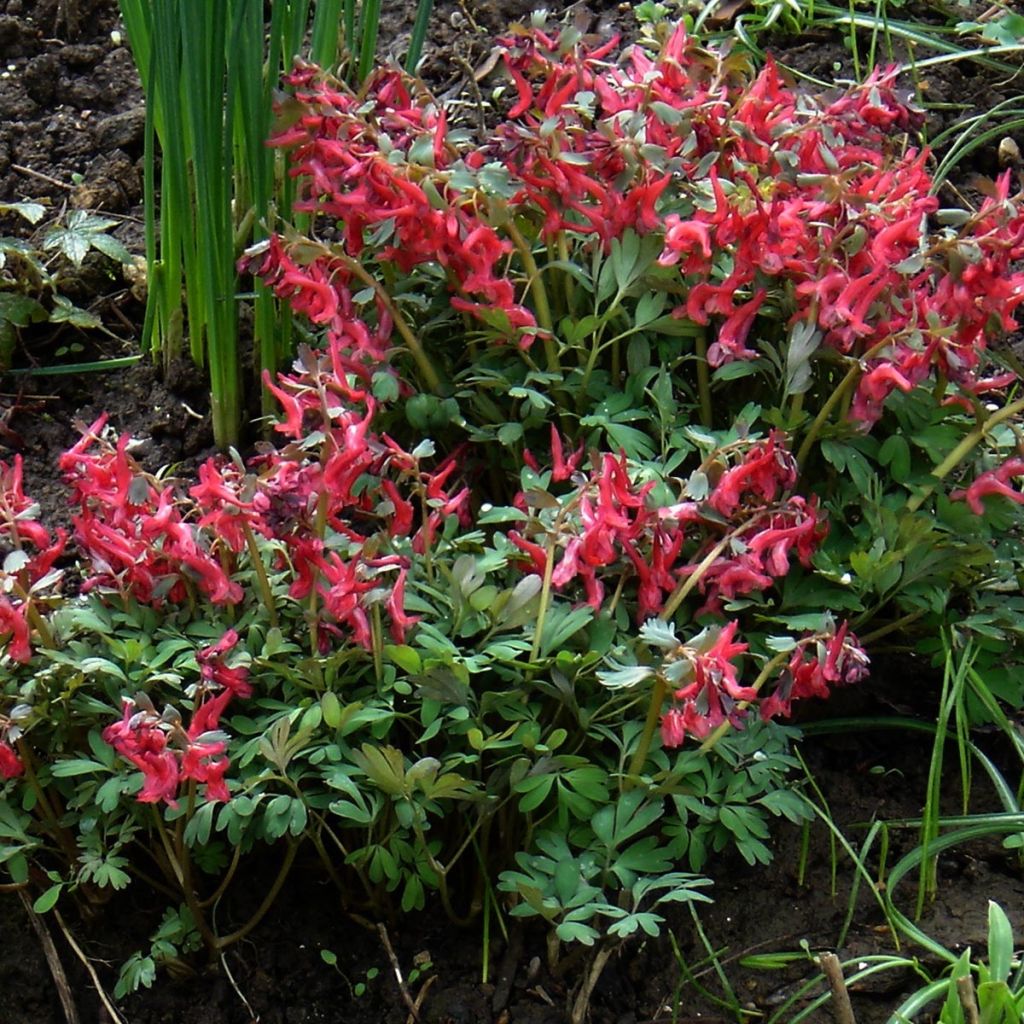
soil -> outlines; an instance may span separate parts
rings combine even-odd
[[[68,205],[116,218],[114,233],[134,252],[141,252],[141,168],[144,114],[141,89],[111,0],[0,0],[0,201],[44,200],[52,216]],[[773,864],[751,868],[735,854],[723,854],[712,867],[715,903],[700,913],[706,945],[687,914],[672,920],[676,950],[668,938],[629,943],[610,961],[594,994],[591,1019],[599,1024],[736,1020],[707,955],[716,950],[741,1008],[767,1016],[818,969],[806,958],[781,971],[757,972],[739,962],[747,953],[834,948],[843,930],[855,876],[848,857],[834,855],[830,832],[818,823],[807,836],[790,825],[775,828]],[[121,1011],[130,1024],[284,1024],[402,1022],[409,1016],[381,938],[346,916],[314,865],[304,872],[302,859],[270,916],[216,968],[179,979],[161,974],[155,987],[126,998]],[[13,372],[0,380],[0,458],[24,455],[28,491],[39,498],[51,524],[67,516],[55,456],[77,438],[77,427],[107,410],[115,426],[145,441],[142,458],[152,469],[196,461],[210,449],[211,434],[201,375],[184,366],[165,376],[145,360],[109,376]],[[565,1019],[566,992],[580,979],[578,970],[558,979],[547,974],[543,933],[528,927],[492,939],[484,964],[480,926],[465,931],[443,924],[439,906],[387,922],[387,933],[404,976],[421,966],[410,993],[421,994],[424,1024],[554,1024]],[[814,781],[844,835],[857,846],[872,821],[909,819],[921,813],[930,749],[911,734],[848,732],[806,741],[802,749]],[[988,899],[1000,902],[1021,934],[1024,887],[1019,866],[999,845],[979,844],[942,857],[940,896],[926,911],[921,927],[949,949],[984,946]],[[95,253],[64,290],[73,301],[99,315],[110,333],[95,336],[27,330],[15,355],[15,370],[39,370],[83,358],[109,358],[135,353],[144,305],[112,264]],[[110,991],[119,965],[152,932],[160,916],[137,885],[89,918],[45,916],[83,1021],[108,1021],[88,975],[62,932],[67,927]],[[530,0],[438,2],[422,70],[437,96],[457,97],[509,21],[529,14]],[[36,930],[16,896],[0,896],[0,1024],[58,1024],[65,1020]],[[1020,85],[969,65],[946,65],[931,71],[921,84],[931,105],[930,133],[1005,99]],[[840,953],[845,959],[893,951],[893,943],[868,885],[862,885]],[[785,42],[779,60],[823,79],[851,73],[851,55],[839,40],[825,37]],[[920,980],[906,970],[887,973],[853,995],[859,1024],[883,1021]],[[630,25],[630,5],[597,4],[572,8],[581,29],[601,34]],[[382,46],[400,51],[411,27],[411,13],[394,4],[382,28]],[[219,923],[225,929],[244,919],[255,890],[225,899]],[[998,171],[997,140],[975,153],[969,171],[992,177]],[[889,864],[915,841],[913,829],[892,829]],[[998,809],[978,781],[971,809]],[[933,705],[916,693],[907,699],[927,719]],[[9,214],[0,223],[5,235],[23,227]],[[859,710],[872,710],[876,698],[865,688]],[[904,910],[913,902],[912,881],[900,892]],[[60,355],[73,342],[83,345],[84,354]],[[959,809],[959,793],[947,793],[951,811]],[[337,955],[333,968],[320,955],[324,949]],[[811,1020],[830,1019],[822,1009]]]

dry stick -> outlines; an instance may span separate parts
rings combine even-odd
[[[414,1007],[418,1012],[421,1007],[429,990],[437,979],[437,975],[433,975],[424,982],[416,996]],[[411,1013],[407,1019],[406,1024],[413,1024],[416,1019]]]
[[[259,1020],[259,1015],[254,1012],[252,1007],[237,983],[235,978],[231,971],[227,960],[226,953],[222,950],[220,953],[220,960],[222,968],[231,986],[249,1014],[250,1024],[258,1024]],[[216,929],[216,905],[214,905],[211,915],[212,924],[214,929]]]
[[[980,1018],[972,975],[969,974],[956,980],[957,992],[960,1004],[964,1011],[966,1024],[979,1024]]]
[[[404,979],[397,957],[391,944],[386,928],[383,923],[379,923],[375,926],[393,970],[401,995],[409,1010],[411,1018],[418,1024],[420,1018],[417,1005],[412,998]]]
[[[597,950],[589,969],[585,975],[579,991],[573,1005],[570,1018],[571,1024],[582,1024],[586,1016],[593,991],[609,959],[621,944],[617,943]]]
[[[124,1024],[124,1019],[119,1013],[103,987],[93,965],[76,941],[64,921],[59,911],[54,909],[55,918],[66,940],[87,971],[100,1000],[114,1024]]]
[[[46,174],[22,165],[12,163],[9,165],[11,169],[23,175],[34,177],[53,185],[69,191],[73,190],[74,186],[59,180]]]
[[[819,963],[827,979],[831,992],[834,1018],[837,1024],[857,1024],[855,1019],[840,960],[834,953],[824,952],[819,955]]]
[[[61,1002],[67,1024],[81,1024],[68,981],[53,940],[41,916],[34,911],[32,903],[25,890],[21,889],[18,894],[41,945],[51,974]]]

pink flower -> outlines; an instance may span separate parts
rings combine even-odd
[[[719,330],[715,342],[708,348],[707,357],[709,365],[717,367],[738,359],[756,359],[756,353],[744,346],[753,325],[757,313],[763,303],[767,293],[764,289],[759,289],[750,300],[733,310]]]
[[[407,616],[404,610],[407,569],[403,567],[400,571],[387,602],[387,609],[390,619],[390,627],[392,638],[395,644],[405,644],[405,634],[407,629],[419,621],[419,616]]]
[[[149,711],[136,712],[134,702],[125,699],[122,720],[105,728],[102,738],[143,773],[144,784],[137,798],[140,802],[154,803],[163,800],[172,806],[177,806],[176,801],[178,786],[178,762],[172,750],[168,749],[166,734],[157,715]]]
[[[768,439],[753,444],[745,453],[742,462],[723,473],[708,500],[710,505],[724,517],[731,518],[742,504],[769,505],[782,493],[795,486],[798,471],[795,458],[783,445],[783,434],[773,430]]]
[[[17,754],[7,742],[0,741],[0,774],[5,780],[20,776],[24,771],[24,766]]]
[[[792,701],[811,697],[826,698],[833,686],[851,684],[862,681],[868,675],[869,659],[856,638],[848,629],[848,623],[844,622],[831,636],[814,635],[800,642],[794,651],[785,673],[771,696],[761,701],[759,710],[763,721],[778,716],[789,717]]]
[[[198,471],[199,483],[189,489],[189,493],[203,513],[198,522],[199,527],[208,528],[234,552],[239,553],[247,546],[245,527],[265,537],[272,537],[272,532],[264,518],[270,502],[265,494],[257,490],[253,479],[244,477],[240,470],[230,462],[211,458],[201,465]],[[248,497],[242,497],[245,490],[251,491]]]
[[[219,718],[235,694],[226,688],[219,694],[204,701],[194,710],[188,731],[183,730],[179,721],[159,716],[151,709],[136,710],[135,702],[124,699],[122,719],[104,729],[103,737],[118,753],[142,772],[145,782],[137,798],[139,802],[154,803],[162,801],[175,808],[180,784],[189,780],[204,784],[206,800],[214,801],[230,799],[224,776],[230,762],[224,755],[228,740],[219,730]]]
[[[870,425],[879,419],[885,399],[896,389],[907,392],[913,389],[913,383],[891,364],[886,362],[875,366],[861,377],[850,413],[851,419],[863,424]]]
[[[25,664],[31,660],[30,634],[26,607],[20,603],[16,604],[4,596],[0,596],[0,638],[7,636],[7,645],[6,654],[14,661]]]
[[[562,439],[555,424],[551,424],[551,445],[553,469],[551,478],[555,482],[562,482],[568,480],[578,469],[584,455],[584,442],[580,443],[579,447],[567,459],[564,454]]]
[[[251,696],[253,691],[248,679],[249,671],[245,665],[230,667],[226,664],[225,657],[238,643],[239,635],[234,629],[228,629],[218,642],[197,652],[196,659],[200,669],[200,675],[205,684],[222,687],[228,693],[243,698]]]
[[[747,650],[748,644],[733,642],[739,623],[732,621],[719,630],[703,632],[682,648],[682,656],[689,660],[692,667],[693,682],[676,690],[673,695],[675,706],[662,717],[662,738],[666,746],[679,746],[688,733],[704,739],[718,725],[728,721],[738,725],[743,713],[737,703],[756,699],[756,690],[739,685],[736,666],[732,660]]]
[[[1024,476],[1024,458],[1015,457],[1009,459],[996,469],[983,473],[967,488],[953,491],[950,495],[951,500],[966,500],[972,511],[977,515],[983,515],[985,510],[981,498],[988,496],[1002,496],[1017,504],[1024,504],[1024,494],[1011,486],[1010,481],[1015,478]]]

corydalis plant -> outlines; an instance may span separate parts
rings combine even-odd
[[[448,127],[445,114],[396,72],[382,72],[356,97],[304,67],[292,79],[303,115],[274,142],[286,147],[305,196],[299,207],[343,224],[339,242],[278,238],[252,264],[272,286],[364,363],[378,364],[396,327],[425,387],[440,387],[439,371],[424,350],[422,332],[398,312],[400,296],[389,296],[373,267],[418,275],[419,287],[444,284],[454,308],[484,320],[491,339],[515,341],[524,350],[542,336],[549,370],[558,370],[569,351],[598,354],[617,315],[631,315],[626,296],[654,277],[661,292],[678,296],[670,316],[713,332],[699,358],[711,367],[760,358],[756,345],[789,330],[783,385],[789,396],[809,392],[838,365],[849,372],[823,406],[846,399],[850,419],[867,428],[878,419],[886,396],[937,375],[974,394],[988,332],[1013,328],[1013,312],[1024,296],[1011,266],[1022,250],[1024,223],[1005,176],[976,213],[938,210],[922,151],[893,152],[892,133],[921,123],[897,95],[891,73],[880,72],[837,98],[822,101],[788,87],[772,63],[753,78],[743,56],[703,50],[679,26],[655,54],[635,45],[622,63],[608,63],[614,42],[590,52],[536,28],[502,40],[519,99],[483,147]],[[645,300],[642,309],[657,329],[664,303]],[[647,249],[627,240],[634,235],[658,240],[656,265]],[[464,352],[448,349],[445,361],[458,373]],[[591,276],[608,252],[622,256]]]
[[[835,487],[815,482],[824,461],[843,469],[862,456],[843,453],[878,428],[889,398],[931,389],[933,409],[965,409],[978,422],[959,421],[963,439],[932,474],[940,482],[993,427],[978,399],[1013,384],[1015,373],[990,373],[987,338],[1014,327],[1013,312],[1024,298],[1024,278],[1012,266],[1024,253],[1024,218],[1004,176],[976,211],[939,211],[928,172],[928,153],[905,145],[921,118],[898,94],[893,73],[880,71],[843,93],[815,98],[791,87],[771,62],[756,76],[743,54],[703,49],[678,26],[615,57],[615,40],[588,51],[570,29],[557,36],[537,24],[501,40],[517,99],[483,145],[456,129],[426,91],[394,71],[382,71],[356,96],[304,65],[292,78],[296,102],[277,144],[286,148],[303,195],[299,208],[318,217],[312,237],[280,236],[249,256],[248,265],[324,333],[351,385],[384,393],[420,391],[414,401],[433,416],[407,416],[483,444],[527,442],[528,480],[511,459],[507,469],[525,485],[511,501],[527,518],[507,535],[541,584],[541,624],[553,595],[571,596],[579,586],[593,611],[615,612],[625,600],[640,620],[704,614],[728,621],[732,609],[780,603],[771,591],[823,562],[837,581],[854,579],[834,567],[850,546],[845,522],[837,551],[824,553],[825,505]],[[822,691],[806,671],[785,668],[783,690],[798,696]],[[544,424],[554,467],[545,479],[530,434]],[[929,481],[905,503],[912,516],[938,485]],[[845,623],[823,634],[859,649]],[[984,477],[970,497],[996,493],[996,477]],[[677,468],[697,449],[702,460],[686,474]],[[880,582],[874,613],[888,603]],[[789,707],[781,690],[775,713]]]

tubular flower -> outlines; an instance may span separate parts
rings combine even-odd
[[[772,694],[760,702],[760,715],[765,721],[778,716],[789,717],[793,701],[811,697],[824,698],[828,696],[832,687],[857,683],[868,676],[870,660],[845,622],[831,634],[817,635],[806,638],[797,645],[785,671]]]
[[[740,685],[734,660],[748,649],[748,644],[734,642],[739,623],[732,621],[721,629],[703,632],[681,648],[676,659],[686,661],[693,682],[674,690],[673,705],[661,718],[662,743],[667,749],[681,745],[687,734],[702,739],[723,722],[739,724],[744,716],[738,702],[756,699],[756,690]]]
[[[20,776],[24,771],[24,766],[18,755],[11,746],[10,744],[4,741],[0,741],[0,777],[6,780]]]
[[[1015,457],[1009,459],[996,469],[985,472],[966,488],[953,491],[950,495],[951,500],[966,500],[972,511],[979,516],[985,513],[982,497],[993,495],[1004,497],[1017,504],[1024,504],[1024,494],[1011,486],[1010,480],[1024,476],[1024,458]]]

